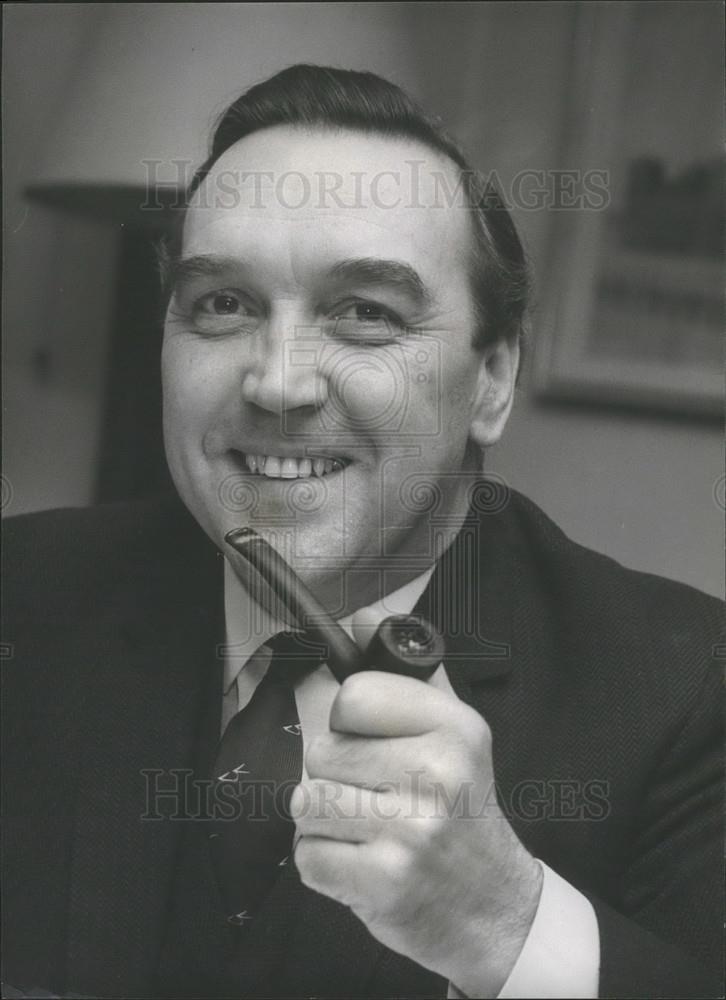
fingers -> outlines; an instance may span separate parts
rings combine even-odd
[[[342,784],[337,781],[306,781],[297,786],[291,799],[290,809],[298,831],[304,837],[311,836],[352,843],[365,843],[374,840],[387,823],[400,818],[403,808],[401,797],[390,792],[376,792],[361,787]]]
[[[308,778],[341,783],[379,791],[391,790],[401,793],[407,790],[417,794],[424,794],[438,784],[458,783],[470,756],[466,740],[459,734],[435,732],[423,737],[371,738],[330,732],[312,740],[304,756]]]
[[[373,845],[345,843],[315,836],[300,837],[295,850],[294,859],[304,885],[359,911],[360,903],[369,900],[368,910],[378,907],[384,908],[390,897],[402,888],[413,883],[410,851],[393,841],[381,839]]]
[[[448,726],[456,726],[458,718],[467,713],[476,714],[453,695],[413,678],[376,671],[363,671],[349,677],[340,688],[331,709],[330,728],[339,732],[372,737],[394,737],[415,736]]]
[[[358,881],[360,872],[359,855],[361,848],[357,845],[309,835],[299,838],[294,851],[294,860],[303,883],[310,888],[348,906],[359,897]]]
[[[398,774],[409,770],[416,765],[420,750],[416,738],[385,739],[373,739],[330,732],[317,737],[311,741],[305,755],[306,770],[309,777],[324,779],[375,789]]]

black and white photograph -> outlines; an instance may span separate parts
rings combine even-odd
[[[2,997],[19,998],[490,1000],[724,998],[724,520],[723,369],[726,160],[724,156],[724,4],[719,0],[502,0],[498,2],[6,3],[2,5],[3,351],[2,578]]]

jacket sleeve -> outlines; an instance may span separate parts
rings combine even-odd
[[[601,942],[600,997],[723,997],[723,942],[722,755],[721,674],[717,660],[709,668],[697,701],[648,786],[633,838],[633,849],[622,876],[618,910],[591,896],[597,916]]]

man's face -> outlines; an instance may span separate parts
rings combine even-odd
[[[278,126],[246,137],[223,155],[199,189],[186,217],[180,261],[173,265],[173,295],[167,312],[163,353],[164,423],[167,457],[176,486],[189,509],[221,549],[226,531],[246,523],[274,542],[321,598],[337,569],[351,572],[367,560],[401,565],[403,576],[418,575],[431,549],[431,518],[459,517],[466,506],[466,478],[456,474],[473,461],[467,445],[482,357],[471,347],[475,320],[469,280],[472,224],[460,201],[447,205],[445,194],[456,186],[456,169],[447,159],[413,141],[346,132],[307,131]],[[434,482],[441,497],[434,510],[422,500],[422,486]],[[360,592],[335,599],[339,610],[359,602]]]

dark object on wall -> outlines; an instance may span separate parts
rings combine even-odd
[[[161,233],[123,228],[120,240],[116,302],[111,329],[111,341],[96,493],[97,502],[140,498],[171,486],[164,454],[162,427],[160,361],[163,327],[161,292],[155,263],[154,241]]]
[[[127,185],[54,184],[30,186],[26,191],[27,197],[69,214],[104,222],[118,231],[116,285],[113,315],[109,317],[110,340],[104,404],[101,421],[99,456],[94,503],[142,498],[172,488],[164,454],[161,415],[160,355],[163,331],[163,303],[154,247],[157,241],[170,232],[175,209],[182,204],[183,196],[176,188],[161,188],[150,193],[139,187]]]
[[[708,163],[697,163],[673,177],[667,176],[667,165],[660,159],[644,157],[632,162],[629,167],[625,205],[619,221],[622,245],[634,250],[666,254],[670,253],[695,257],[710,257],[720,261],[724,251],[724,193],[726,189],[726,165],[719,160]]]

